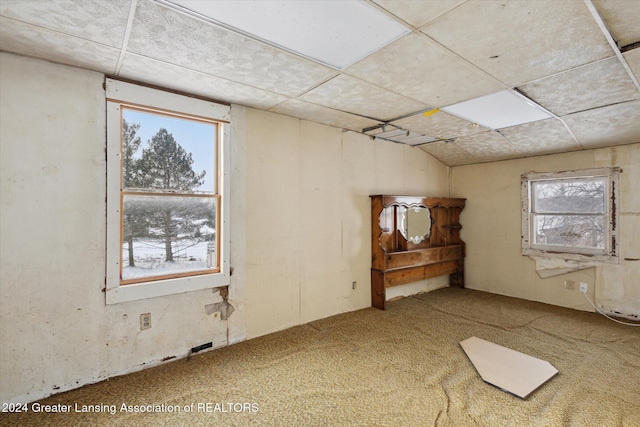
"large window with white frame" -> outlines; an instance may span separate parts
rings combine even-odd
[[[619,213],[619,168],[612,167],[552,173],[528,173],[521,176],[522,192],[522,251],[524,255],[554,257],[582,261],[597,261],[619,263],[618,249],[619,245],[618,233]]]
[[[229,241],[228,195],[229,185],[229,107],[214,103],[115,80],[107,79],[107,274],[106,299],[109,304],[227,285],[229,281],[228,251]]]

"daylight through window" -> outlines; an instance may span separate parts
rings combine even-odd
[[[118,81],[107,79],[107,137],[108,141],[107,168],[107,303],[113,303],[214,287],[228,284],[228,176],[228,131],[229,107]]]
[[[176,275],[208,273],[217,270],[219,265],[216,241],[218,199],[215,162],[217,123],[171,116],[166,114],[140,110],[122,106],[122,241],[122,259],[121,284],[133,283]]]
[[[618,243],[617,238],[617,187],[619,170],[614,168],[574,171],[559,173],[533,173],[522,175],[523,195],[523,252],[527,255],[551,255],[559,253],[564,257],[568,254],[609,261],[616,260]]]

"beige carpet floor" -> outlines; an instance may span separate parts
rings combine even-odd
[[[387,312],[371,308],[339,315],[192,357],[56,395],[38,402],[44,405],[78,405],[103,405],[116,413],[54,413],[0,414],[1,426],[181,426],[567,426],[640,426],[640,328],[622,326],[598,315],[466,289],[446,288],[389,303]],[[458,343],[472,335],[551,362],[560,372],[523,401],[482,381]],[[124,412],[122,405],[166,405],[154,413]],[[177,411],[168,413],[167,406],[177,405]]]

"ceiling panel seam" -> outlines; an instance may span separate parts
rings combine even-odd
[[[65,36],[85,41],[114,49],[119,49],[115,46],[96,41],[83,37],[51,28],[36,24],[36,23],[26,21],[12,17],[3,15],[0,15],[1,17],[10,21],[18,22],[29,27],[37,28],[46,31],[56,34]]]
[[[137,4],[138,0],[131,0],[131,2],[128,17],[122,44],[119,55],[115,70],[115,75],[119,75],[121,70],[125,55],[127,52],[127,48],[135,14],[137,8]]]
[[[613,51],[623,67],[638,90],[640,91],[640,84],[628,64],[621,52],[618,46],[599,13],[596,9],[591,0],[583,0],[590,13]]]
[[[554,118],[558,119],[561,117],[556,114],[545,107],[529,96],[523,91],[517,87],[514,87],[512,90],[518,94],[536,104],[536,105]]]
[[[560,118],[570,116],[576,114],[582,113],[590,111],[598,110],[609,107],[613,106],[622,105],[629,103],[632,103],[638,101],[638,99],[633,99],[631,100],[626,100],[618,102],[613,102],[608,104],[604,104],[582,110],[573,111],[570,113],[566,114],[561,117],[557,117]]]
[[[110,44],[108,44],[93,40],[83,37],[69,33],[47,27],[30,22],[3,15],[0,15],[3,19],[10,21],[18,22],[28,27],[40,29],[44,31],[74,39],[85,41],[91,43],[102,46],[107,47],[113,50],[118,50],[119,48]]]
[[[251,40],[288,53],[324,66],[337,70],[336,68],[319,62],[305,56],[301,55],[281,46],[276,45],[239,29],[233,27],[222,22],[213,19],[194,11],[188,9],[180,5],[164,0],[151,0],[156,3],[170,10],[171,11],[179,13],[192,19],[196,19],[209,25],[212,25],[230,32],[243,36]]]
[[[421,31],[420,30],[420,35],[426,38],[458,59],[470,66],[475,70],[479,71],[480,73],[493,80],[504,88],[507,89],[512,89],[512,87],[503,82],[477,65],[471,62],[449,48],[440,43],[436,40],[430,36]]]
[[[561,76],[563,74],[572,72],[581,68],[587,68],[596,64],[610,60],[617,57],[613,53],[613,55],[603,58],[598,59],[594,61],[583,64],[567,69],[563,70],[547,75],[537,78],[521,83],[517,84],[515,90],[520,91],[518,87],[540,82],[545,80],[549,78]]]
[[[382,90],[407,99],[411,100],[428,107],[427,103],[420,101],[412,96],[404,95],[395,91],[379,85],[372,83],[354,75],[341,71],[339,74],[328,79],[323,82],[318,84],[311,88],[303,94],[296,97],[296,99],[306,102],[318,105],[335,110],[373,120],[382,123],[387,123],[398,119],[390,119],[386,120],[378,118],[367,116],[353,112],[342,110],[323,104],[316,102],[305,101],[304,99],[299,99],[299,97],[304,95],[328,82],[342,75],[358,80],[366,85],[373,86]],[[432,109],[434,108],[422,108],[422,109],[407,114],[406,116],[414,115],[423,111]]]
[[[474,156],[468,151],[463,148],[463,147],[459,145],[454,141],[447,143],[445,140],[445,144],[453,144],[459,149],[467,155],[476,162],[480,162],[480,160]]]
[[[574,134],[570,128],[566,123],[561,117],[558,117],[558,119],[563,125],[567,131],[571,136],[576,143],[583,149],[586,149]]]
[[[508,144],[519,154],[523,157],[526,157],[526,154],[521,151],[518,147],[518,146],[514,144],[511,140],[498,129],[496,131],[501,137],[505,139]]]
[[[436,110],[440,111],[440,109],[435,108],[431,106],[429,108],[423,109],[413,112],[402,115],[391,119],[387,121],[384,121],[384,123],[389,123],[400,120],[406,118],[421,114],[423,114],[429,111]],[[428,105],[430,104],[425,104]]]
[[[375,86],[383,90],[405,98],[407,98],[424,105],[430,105],[425,102],[418,99],[410,95],[406,95],[398,92],[388,87],[362,78],[357,75],[350,73],[346,71],[342,70],[339,75],[344,75],[362,82],[369,85]],[[396,118],[387,120],[375,119],[381,122],[389,122],[398,119]],[[324,82],[308,90],[308,92],[316,88],[326,82]],[[415,114],[418,112],[413,112],[405,115],[406,116],[410,116]],[[434,108],[432,106],[426,110]],[[337,75],[333,77],[338,77]]]
[[[415,27],[390,11],[386,9],[372,0],[364,0],[364,2],[368,4],[380,12],[404,26],[411,31],[408,33],[394,41],[392,43],[396,42],[402,38],[412,33],[416,34],[420,33],[420,29]],[[348,66],[353,65],[352,63]]]
[[[331,107],[321,104],[319,104],[307,101],[301,99],[298,101],[300,101],[325,108],[335,111],[366,119],[375,121],[379,123],[384,123],[384,121],[377,118],[372,117],[352,112]]]
[[[227,24],[186,8],[178,4],[173,3],[167,0],[152,0],[166,8],[184,15],[190,18],[197,19],[210,25],[213,25],[236,34],[247,38],[253,41],[287,53],[321,66],[323,66],[337,72],[341,71],[340,68],[294,51],[286,47],[277,44]]]
[[[424,33],[418,31],[414,33],[428,42],[435,49],[441,51],[443,55],[450,57],[453,61],[458,60],[469,67],[470,69],[495,82],[504,89],[511,89],[511,87],[502,82],[495,77],[480,68],[445,46],[441,44],[434,39]],[[389,83],[383,84],[375,81],[375,78],[367,79],[360,74],[355,74],[349,71],[350,66],[340,71],[341,73],[380,87],[404,97],[407,97],[426,105],[431,109],[436,108],[436,104],[432,104],[416,97],[410,94],[400,93],[393,89]],[[384,49],[393,49],[393,45],[398,43],[403,39],[411,36],[412,32],[396,40],[385,47]],[[419,113],[419,111],[393,119],[394,120]],[[441,104],[438,108],[445,107],[452,104]],[[358,65],[359,61],[351,65]],[[382,50],[381,48],[378,52]]]
[[[346,114],[357,117],[369,120],[375,121],[381,124],[385,122],[378,119],[356,113],[338,109],[336,108],[314,103],[300,99],[294,98],[290,98],[273,106],[268,108],[267,111],[277,112],[275,110],[279,107],[285,104],[291,100],[295,100],[303,103],[333,111]],[[292,115],[285,113],[277,113],[279,114],[283,114],[302,120],[310,120],[308,119]],[[354,130],[343,128],[349,131],[353,131]]]
[[[298,98],[306,94],[324,84],[338,77],[342,74],[344,74],[343,72],[337,71],[336,70],[336,74],[330,76],[300,92],[291,98],[299,99]]]
[[[339,75],[344,75],[354,79],[356,79],[368,85],[375,86],[385,91],[392,93],[401,97],[409,99],[423,105],[425,105],[429,108],[419,110],[403,115],[402,117],[414,115],[423,111],[429,110],[434,108],[429,104],[414,97],[410,95],[406,95],[389,88],[373,82],[364,79],[358,76],[345,71],[341,71]],[[381,122],[390,122],[398,119],[396,118],[386,120],[376,119]],[[320,84],[313,88],[314,89],[322,84]]]
[[[114,51],[119,51],[119,48],[111,45],[96,41],[90,39],[54,29],[10,17],[0,15],[0,17],[9,21],[17,22],[29,28],[35,28],[45,33],[49,33],[65,37],[66,38],[78,40],[104,47]],[[81,65],[75,65],[68,62],[57,60],[52,60],[50,61],[66,65],[74,66],[83,68]],[[28,54],[18,51],[14,51],[15,54],[37,58],[42,58],[38,55]],[[83,67],[87,69],[95,71],[95,68]],[[13,52],[10,49],[5,51],[11,53]],[[0,52],[4,52],[5,50],[0,50]],[[115,70],[115,65],[113,69]]]
[[[147,59],[163,64],[183,70],[187,71],[191,73],[198,74],[207,77],[211,77],[228,82],[245,86],[250,88],[280,96],[283,96],[291,99],[289,96],[278,93],[271,90],[262,88],[252,85],[248,83],[241,82],[224,77],[190,68],[181,65],[168,62],[154,57],[150,57],[136,53],[132,52],[127,52],[127,56],[136,57]],[[268,108],[273,108],[277,105],[282,104],[280,103]],[[225,103],[226,101],[219,101],[215,101]]]
[[[466,0],[450,9],[438,16],[432,19],[426,23],[419,27],[419,31],[421,31],[428,26],[433,24],[442,19],[447,15],[451,13],[457,9],[460,8],[469,2],[469,0]]]

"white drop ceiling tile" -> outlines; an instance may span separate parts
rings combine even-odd
[[[640,98],[640,93],[619,61],[615,56],[608,59],[589,64],[526,84],[518,88],[527,96],[550,111],[560,116],[612,104],[633,100]]]
[[[131,0],[58,0],[54,1],[40,0],[3,0],[0,4],[0,15],[63,33],[114,47],[121,48],[126,28]]]
[[[336,74],[334,70],[196,18],[155,3],[139,1],[128,44],[128,51],[155,58],[169,63],[288,96],[295,96]]]
[[[428,108],[425,104],[373,85],[353,77],[343,74],[322,84],[300,97],[304,101],[319,104],[331,108],[358,115],[364,116],[381,121],[386,121],[407,114]]]
[[[0,17],[0,50],[43,59],[59,63],[98,71],[109,74],[114,72],[120,53],[118,49],[113,48],[72,36],[66,35],[11,19]]]
[[[418,146],[419,148],[428,153],[440,161],[448,166],[456,166],[477,163],[476,159],[453,142],[446,143],[441,141]]]
[[[512,90],[503,90],[498,92],[465,101],[442,108],[442,110],[474,123],[484,126],[491,129],[499,129],[545,119],[552,117],[550,113],[520,94]]]
[[[440,139],[445,139],[452,138],[480,133],[489,130],[481,126],[472,123],[442,111],[426,116],[422,113],[417,114],[391,122],[393,125]]]
[[[640,1],[634,0],[593,0],[593,4],[617,42],[619,47],[623,47],[640,41]]]
[[[637,80],[640,81],[640,47],[623,53],[624,58],[634,74]]]
[[[506,138],[496,131],[490,131],[459,138],[455,139],[455,144],[479,161],[492,161],[509,159],[523,157],[523,154],[516,149]]]
[[[433,20],[466,1],[467,0],[429,0],[425,1],[407,0],[372,0],[376,3],[393,14],[412,26],[418,28]]]
[[[314,104],[295,99],[290,99],[285,102],[270,109],[270,111],[332,126],[345,129],[361,132],[364,128],[376,126],[380,122],[373,120]]]
[[[584,148],[609,146],[640,142],[640,100],[637,100],[568,115],[562,118]]]
[[[124,78],[146,82],[166,88],[202,96],[223,102],[238,104],[261,109],[267,109],[285,101],[287,97],[246,85],[180,67],[133,54],[126,54],[120,71],[119,76]]]
[[[553,118],[503,129],[499,131],[506,138],[522,153],[526,155],[538,155],[579,150],[582,148],[563,124],[561,120]]]
[[[320,0],[309,1],[219,0],[214,1],[190,0],[170,0],[171,2],[223,24],[226,28],[233,28],[276,46],[338,69],[342,69],[410,32],[409,28],[366,2],[359,0],[326,1]]]
[[[581,65],[611,56],[611,49],[584,3],[580,1],[528,0],[507,2],[500,0],[470,0],[421,30],[437,41],[510,86],[514,86]]]
[[[344,70],[345,72],[403,95],[412,97],[433,107],[440,107],[501,90],[503,86],[494,79],[486,75],[460,59],[426,37],[419,34],[410,34],[384,48]]]

